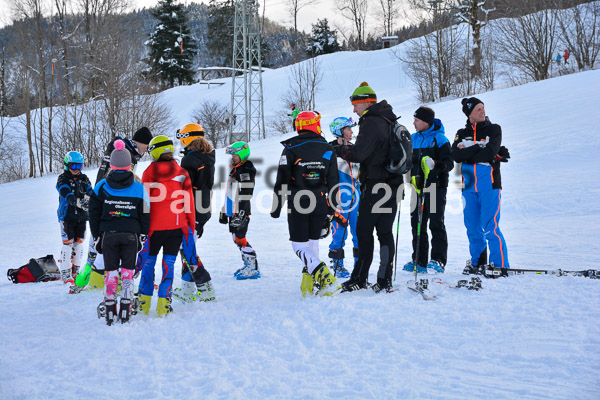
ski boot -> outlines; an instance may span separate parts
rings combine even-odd
[[[314,278],[314,285],[317,290],[317,294],[321,296],[327,296],[331,295],[341,287],[336,283],[336,278],[332,275],[324,262],[321,262],[313,272],[312,275]]]
[[[72,276],[71,275],[71,270],[69,267],[68,269],[62,270],[60,272],[61,276],[61,280],[62,278],[64,284],[74,285],[74,280]]]
[[[415,264],[414,260],[412,260],[408,262],[403,266],[403,270],[405,271],[414,273],[415,268]],[[428,273],[427,268],[420,265],[417,268],[417,273],[421,273],[426,274]]]
[[[375,293],[379,293],[383,291],[389,293],[393,292],[392,280],[388,278],[389,279],[382,279],[378,278],[376,284],[375,284],[371,287]]]
[[[74,281],[79,273],[80,267],[78,266],[73,265],[71,268],[71,275],[73,279]]]
[[[148,295],[139,295],[138,302],[138,308],[143,314],[148,315],[150,310],[151,304],[152,296]]]
[[[99,304],[97,308],[97,314],[99,319],[105,317],[107,325],[111,326],[110,325],[118,319],[116,308],[116,300],[105,300]]]
[[[479,266],[481,265],[474,266],[471,261],[472,260],[468,260],[467,259],[465,268],[463,270],[462,274],[467,275],[473,274],[478,275],[485,275],[485,271],[486,267],[485,265]]]
[[[182,281],[181,287],[173,289],[173,297],[183,302],[191,302],[195,301],[196,284],[194,282]]]
[[[331,267],[335,277],[342,278],[348,278],[350,275],[349,271],[345,268],[343,264],[344,256],[344,250],[345,249],[341,248],[336,250],[330,250],[328,255],[331,260]]]
[[[431,260],[427,265],[427,269],[429,270],[433,270],[437,273],[444,273],[445,269],[445,266],[440,262],[436,260]]]
[[[88,286],[91,289],[100,289],[104,287],[104,270],[96,270],[93,266],[91,271]]]
[[[132,310],[131,310],[133,303],[131,299],[123,298],[121,298],[120,302],[119,313],[118,318],[122,324],[129,322],[130,316],[132,314]]]
[[[244,263],[244,267],[236,271],[234,275],[237,280],[256,279],[261,277],[257,262],[255,255],[242,254],[242,259]]]
[[[200,301],[207,302],[217,300],[212,285],[211,281],[209,281],[204,283],[197,286],[197,291],[193,299],[195,301]]]
[[[306,266],[305,266],[302,271],[301,291],[303,297],[306,297],[314,294],[314,279],[312,275],[308,273],[308,270]]]
[[[350,277],[350,279],[342,283],[341,288],[341,292],[350,292],[368,288],[369,284],[365,281],[361,281],[355,278]]]
[[[159,298],[156,310],[157,310],[158,317],[163,317],[165,316],[173,311],[173,309],[171,305],[171,298]]]

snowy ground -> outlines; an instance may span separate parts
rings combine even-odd
[[[17,285],[0,280],[0,335],[5,349],[0,354],[0,399],[40,399],[327,398],[439,398],[600,399],[600,309],[600,282],[576,277],[524,276],[483,282],[484,290],[476,292],[438,288],[439,300],[429,303],[402,287],[412,276],[399,270],[394,293],[376,295],[369,291],[302,300],[299,289],[301,266],[288,241],[286,219],[273,220],[258,208],[270,206],[270,191],[263,172],[278,161],[280,137],[252,143],[252,160],[262,160],[248,238],[257,251],[263,277],[255,281],[237,281],[231,276],[242,262],[226,228],[213,216],[199,245],[200,256],[212,275],[219,301],[209,304],[174,304],[175,312],[166,319],[139,316],[129,324],[109,327],[97,319],[95,309],[103,295],[97,291],[68,296],[66,286],[57,282]],[[600,210],[596,151],[600,147],[598,105],[600,101],[600,71],[592,71],[480,95],[492,120],[502,125],[505,143],[513,158],[503,167],[502,226],[512,267],[600,269]],[[0,185],[0,255],[0,276],[33,258],[61,251],[57,215],[56,175]],[[444,280],[457,281],[468,254],[459,188],[449,188],[446,219],[449,241],[449,263]],[[404,117],[402,121],[412,130],[412,113],[418,106],[403,89],[403,79],[384,87],[383,71],[394,77],[395,66],[363,72],[350,86],[367,79],[382,98],[387,98]],[[432,105],[445,125],[449,140],[465,121],[458,99]],[[410,256],[409,197],[402,204],[398,262],[401,266]],[[346,95],[324,97],[320,104],[326,124],[335,116],[351,114]],[[383,55],[378,53],[342,53],[339,57],[358,57],[357,68]],[[226,156],[221,149],[217,154],[219,165],[225,168]],[[328,241],[322,241],[321,256],[326,259]],[[325,81],[333,87],[339,75]],[[215,193],[216,205],[221,205],[220,193]]]

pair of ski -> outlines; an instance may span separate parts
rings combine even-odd
[[[592,279],[600,279],[600,271],[591,269],[585,270],[566,270],[558,269],[554,270],[534,269],[499,268],[492,265],[487,265],[482,268],[480,268],[476,271],[469,271],[466,267],[464,272],[462,273],[466,275],[471,274],[477,274],[482,275],[488,278],[492,278],[505,277],[515,275],[525,275],[529,274],[563,276],[573,276],[586,277]]]
[[[448,288],[457,289],[466,288],[464,289],[478,291],[482,289],[482,283],[481,279],[477,277],[473,277],[470,281],[466,280],[460,280],[455,284],[445,282],[438,278],[433,278],[431,282],[432,285],[441,285]],[[421,294],[424,300],[431,301],[437,300],[437,296],[432,293],[429,289],[430,281],[426,278],[422,278],[418,280],[411,280],[407,281],[407,288],[417,293]]]

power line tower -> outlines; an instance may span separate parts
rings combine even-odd
[[[254,0],[235,0],[234,28],[233,61],[231,107],[229,122],[230,143],[239,140],[249,141],[253,138],[258,139],[265,136],[262,77],[262,66],[260,40],[261,34],[258,13],[258,2]]]

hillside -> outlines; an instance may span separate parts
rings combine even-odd
[[[0,336],[5,340],[1,359],[0,398],[98,399],[245,398],[376,398],[597,399],[600,395],[599,282],[577,277],[526,276],[484,281],[480,293],[437,288],[438,302],[426,302],[402,286],[412,275],[398,271],[395,293],[377,295],[367,291],[337,295],[332,298],[301,299],[299,288],[301,265],[289,245],[285,218],[274,220],[266,213],[271,200],[266,172],[279,160],[281,136],[251,143],[252,157],[261,172],[257,182],[248,239],[257,252],[263,277],[255,281],[236,281],[231,275],[242,263],[230,235],[213,214],[199,243],[199,254],[213,278],[218,300],[212,304],[174,304],[175,312],[167,318],[138,316],[128,325],[108,327],[96,317],[96,307],[103,297],[98,291],[69,296],[63,283],[13,285],[7,281],[0,282]],[[503,127],[503,142],[511,151],[511,161],[502,167],[503,188],[502,225],[512,267],[600,269],[600,210],[597,177],[599,170],[594,151],[600,144],[597,133],[600,71],[592,71],[482,94],[489,118]],[[0,185],[2,221],[0,228],[0,275],[31,258],[60,252],[55,175]],[[335,116],[352,114],[346,97],[361,80],[368,81],[381,99],[387,99],[412,130],[412,113],[417,107],[404,76],[385,51],[336,54],[322,58],[326,75],[317,101],[326,124]],[[461,272],[468,253],[459,188],[449,188],[446,218],[449,242],[449,262],[444,279],[452,282],[462,278]],[[431,105],[444,123],[449,139],[465,122],[458,99]],[[168,91],[164,96],[183,124],[199,88],[189,87]],[[400,266],[410,258],[409,195],[402,203],[398,252]],[[278,93],[286,78],[283,70],[265,73],[265,107],[280,108]],[[228,160],[222,149],[217,151],[218,179],[222,180]],[[227,96],[228,88],[210,89],[210,96]],[[215,191],[214,210],[222,204],[222,190]],[[322,240],[320,255],[326,260],[328,240]],[[179,284],[179,262],[175,280]],[[372,267],[370,281],[376,280]]]

